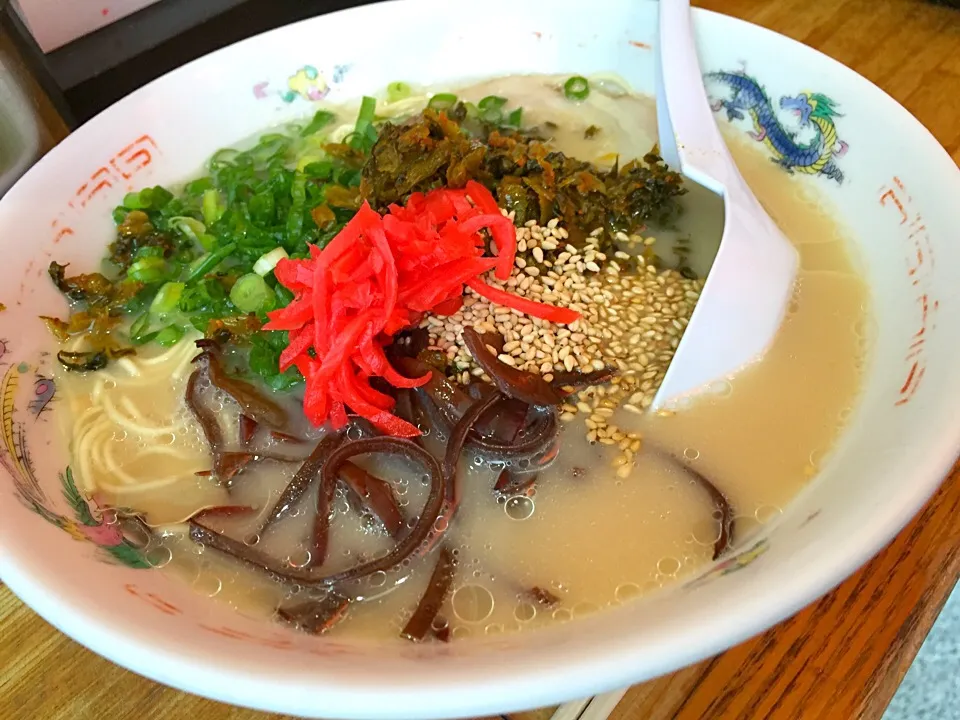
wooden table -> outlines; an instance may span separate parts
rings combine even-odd
[[[922,512],[882,553],[830,595],[762,635],[708,661],[631,689],[613,713],[613,720],[712,720],[880,718],[960,574],[960,465]],[[860,72],[896,98],[918,117],[960,162],[960,12],[913,0],[700,0],[699,5],[764,25],[819,49]],[[193,717],[205,720],[275,720],[280,717],[231,707],[169,689],[114,666],[59,634],[0,586],[0,717],[46,720],[92,720],[96,718],[170,720]],[[527,713],[524,720],[549,714]]]

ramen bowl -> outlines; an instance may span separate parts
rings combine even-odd
[[[887,543],[928,499],[955,461],[960,443],[960,375],[954,371],[960,343],[959,169],[929,133],[896,102],[854,72],[811,49],[769,31],[717,14],[696,10],[695,25],[704,71],[736,73],[745,112],[738,131],[762,139],[772,160],[822,196],[851,236],[872,296],[871,349],[858,404],[840,441],[806,489],[777,519],[693,578],[631,603],[544,630],[443,644],[384,644],[311,636],[240,614],[160,572],[76,489],[55,421],[59,399],[51,371],[51,340],[38,316],[63,314],[63,300],[45,275],[51,259],[95,269],[112,229],[111,210],[134,188],[181,181],[195,174],[212,151],[280,123],[309,117],[319,101],[338,102],[377,92],[398,78],[443,88],[494,75],[615,72],[641,93],[653,91],[656,5],[614,0],[587,14],[573,0],[461,4],[456,11],[440,0],[377,4],[317,18],[243,41],[172,72],[121,101],[79,129],[36,165],[0,202],[0,232],[5,260],[0,270],[0,373],[2,377],[2,442],[0,446],[0,578],[30,606],[67,635],[119,665],[176,688],[230,703],[309,717],[383,718],[479,716],[546,705],[640,682],[720,652],[787,617],[840,582]],[[798,171],[800,146],[808,143],[825,158],[808,173]],[[833,112],[793,113],[790,99],[805,94]],[[774,143],[775,122],[796,133]],[[492,50],[491,37],[511,52]]]

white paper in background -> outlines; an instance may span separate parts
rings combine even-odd
[[[12,4],[33,35],[43,52],[48,53],[74,40],[159,1],[160,0],[13,0]]]

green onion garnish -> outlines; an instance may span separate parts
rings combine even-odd
[[[213,187],[211,179],[207,177],[190,182],[185,185],[184,190],[185,194],[192,196],[200,196],[204,191]]]
[[[571,76],[565,83],[563,87],[565,96],[570,100],[581,101],[585,100],[589,96],[590,90],[589,83],[587,79],[581,76]]]
[[[217,190],[211,188],[204,191],[202,199],[202,213],[207,226],[213,225],[222,215],[225,210],[224,206],[221,202],[219,194]]]
[[[364,96],[362,100],[356,123],[355,131],[360,134],[363,134],[365,128],[373,122],[375,116],[376,106],[376,98],[369,96]]]
[[[306,200],[306,188],[307,180],[304,172],[296,172],[292,183],[290,192],[292,203],[288,213],[286,228],[287,236],[291,241],[291,246],[300,237],[303,224],[304,212],[304,208]]]
[[[500,96],[492,96],[487,96],[480,100],[477,107],[482,111],[490,109],[500,110],[506,105],[507,99]]]
[[[435,110],[440,111],[449,109],[456,105],[458,98],[455,94],[447,93],[440,93],[432,95],[428,103],[428,107]]]
[[[148,341],[144,339],[149,328],[150,315],[145,311],[131,324],[129,334],[132,342],[136,344],[142,344]]]
[[[209,162],[211,169],[216,170],[232,164],[237,157],[240,157],[244,154],[233,148],[224,148],[214,153]]]
[[[157,333],[154,339],[160,345],[164,347],[171,347],[181,340],[184,334],[184,329],[176,325],[170,325]]]
[[[165,260],[161,257],[145,257],[138,260],[131,265],[127,272],[128,278],[146,284],[153,284],[164,280],[167,276],[168,269]]]
[[[280,260],[290,257],[287,252],[283,247],[278,247],[264,254],[254,263],[253,270],[256,274],[262,277],[267,275],[272,272]]]
[[[412,90],[411,86],[403,82],[393,82],[388,85],[386,90],[388,102],[392,103],[408,98],[412,94]]]
[[[124,207],[130,210],[157,210],[161,209],[167,205],[173,197],[172,193],[161,186],[156,186],[142,189],[138,192],[131,192],[125,195],[123,203]]]
[[[377,139],[377,132],[373,125],[375,117],[376,105],[376,98],[365,95],[362,100],[356,123],[355,128],[349,143],[353,148],[365,151],[369,151]]]
[[[184,281],[188,285],[201,278],[213,270],[227,257],[236,249],[236,243],[229,243],[219,250],[215,252],[206,254],[197,260],[191,265],[187,276]]]
[[[177,308],[185,286],[184,283],[174,282],[168,282],[162,286],[153,300],[150,307],[150,312],[156,315],[164,315],[171,312]]]
[[[507,104],[507,99],[499,96],[487,96],[480,100],[477,107],[478,107],[480,118],[484,121],[493,124],[499,124],[503,118],[502,108]]]
[[[332,123],[336,117],[332,112],[325,110],[318,110],[310,123],[300,131],[300,136],[305,137],[314,134]]]
[[[171,228],[176,230],[190,239],[200,243],[199,237],[207,232],[204,224],[197,219],[187,216],[176,216],[170,218],[168,222]]]
[[[241,311],[247,313],[257,312],[263,309],[275,295],[261,276],[255,273],[249,273],[239,278],[232,287],[230,293],[230,301]]]
[[[314,179],[323,181],[327,181],[331,179],[335,169],[334,165],[331,161],[322,159],[299,164],[297,169],[302,171],[309,179]]]
[[[164,252],[163,248],[155,246],[145,246],[137,249],[132,257],[136,260],[144,258],[164,258]]]
[[[149,203],[144,203],[141,199],[140,192],[129,192],[124,196],[123,205],[126,209],[140,209],[149,207]]]

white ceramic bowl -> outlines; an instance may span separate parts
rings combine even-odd
[[[760,539],[685,586],[548,631],[444,645],[382,647],[301,635],[280,626],[246,619],[153,571],[128,567],[138,556],[79,502],[65,502],[60,479],[67,461],[46,410],[58,402],[47,374],[49,342],[36,315],[62,312],[62,302],[44,274],[51,257],[93,268],[111,234],[110,210],[134,187],[177,181],[195,173],[211,152],[273,124],[310,115],[317,97],[334,101],[378,91],[395,79],[446,85],[478,77],[527,72],[617,72],[641,91],[652,90],[655,5],[631,0],[610,0],[588,11],[576,0],[483,1],[409,0],[329,15],[256,37],[199,60],[143,88],[88,123],[42,160],[0,201],[0,299],[8,308],[0,315],[3,473],[0,483],[0,576],[15,592],[51,623],[91,649],[136,672],[194,693],[237,704],[307,716],[385,718],[480,715],[543,705],[634,683],[714,654],[781,620],[835,585],[882,547],[928,499],[956,458],[960,436],[960,375],[955,370],[960,347],[960,209],[960,172],[928,132],[892,99],[847,68],[784,37],[727,17],[697,11],[696,27],[706,71],[744,71],[764,88],[773,115],[791,123],[778,100],[810,90],[830,98],[840,114],[828,119],[842,140],[829,149],[837,173],[797,175],[797,180],[820,189],[855,235],[872,290],[877,341],[861,402],[849,430],[821,474]],[[798,139],[816,134],[808,123]]]

